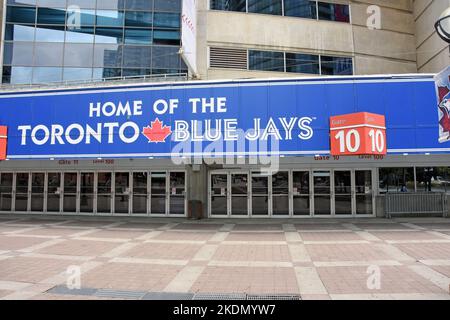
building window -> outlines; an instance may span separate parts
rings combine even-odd
[[[322,75],[353,75],[353,62],[352,58],[344,57],[321,56],[321,71]]]
[[[281,1],[283,0],[248,0],[248,12],[251,13],[271,14],[274,15],[282,15],[282,6]]]
[[[126,75],[137,75],[142,72],[141,76],[167,71],[171,73],[187,73],[187,68],[178,53],[180,45],[181,11],[181,0],[99,0],[93,1],[67,0],[14,1],[7,1],[4,42],[2,43],[4,51],[4,65],[2,79],[3,83],[22,84],[36,82],[71,80],[87,80]],[[75,4],[80,7],[79,14],[75,19],[69,6]],[[152,55],[152,52],[161,52],[161,54]],[[245,10],[246,4],[243,0]]]
[[[430,167],[420,168],[416,168],[417,190],[419,192],[437,192],[450,193],[450,167]]]
[[[379,187],[380,193],[397,192],[415,192],[414,167],[408,168],[381,168],[379,171]]]
[[[246,12],[246,0],[211,0],[211,9],[216,10],[230,11],[241,12]]]
[[[349,23],[350,21],[349,6],[347,5],[331,3],[323,2],[318,2],[318,12],[319,20],[326,20],[331,21],[344,22]]]
[[[255,70],[270,71],[285,72],[284,61],[284,53],[282,52],[258,51],[254,50],[250,50],[248,54],[249,54],[249,70]]]
[[[320,75],[320,69],[319,56],[317,55],[302,54],[292,53],[286,53],[286,72],[300,73],[309,74],[313,74]]]
[[[339,4],[310,0],[210,0],[210,9],[215,10],[242,12],[281,15],[292,17],[296,17],[349,23],[350,21],[350,9],[349,5],[343,4]]]
[[[303,0],[284,0],[284,16],[297,17],[306,18],[317,19],[317,7],[315,1]]]

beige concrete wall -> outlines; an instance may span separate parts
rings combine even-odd
[[[415,29],[412,0],[398,0],[394,1],[380,0],[337,0],[333,2],[346,3],[351,4],[351,12],[352,24],[258,14],[225,12],[208,10],[208,0],[199,0],[198,6],[199,14],[199,27],[200,33],[198,46],[199,68],[200,77],[204,79],[233,78],[273,77],[286,76],[300,76],[296,74],[291,74],[238,70],[212,69],[208,68],[208,46],[241,48],[349,56],[354,57],[355,73],[359,75],[387,73],[410,73],[417,72],[415,37]],[[381,30],[370,30],[367,26],[368,13],[367,7],[374,4],[379,5],[381,12]]]
[[[415,31],[416,35],[417,60],[418,70],[419,72],[430,73],[438,72],[450,64],[449,46],[438,36],[434,28],[434,24],[445,9],[450,6],[450,0],[414,0],[413,4],[414,8]]]

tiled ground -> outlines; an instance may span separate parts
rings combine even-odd
[[[80,280],[82,289],[109,289],[131,293],[148,292],[234,294],[294,294],[306,299],[450,299],[450,221],[445,219],[351,220],[279,220],[275,221],[245,220],[215,220],[198,222],[173,219],[165,220],[107,219],[103,220],[50,218],[44,219],[0,216],[0,299],[96,299],[92,296],[47,292],[54,287],[73,283],[75,266],[81,268]]]

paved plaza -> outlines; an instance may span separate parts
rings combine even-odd
[[[102,219],[47,217],[2,217],[0,219],[0,299],[141,299],[147,297],[195,297],[256,295],[296,296],[303,300],[320,299],[450,299],[450,219],[408,219],[386,220],[377,219],[345,220],[217,220],[192,221],[168,219],[164,220],[107,218]],[[67,284],[79,283],[81,289],[67,290]]]

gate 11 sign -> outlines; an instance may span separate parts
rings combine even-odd
[[[364,112],[332,117],[330,118],[331,142],[331,155],[336,156],[367,155],[387,155],[386,124],[385,116]]]

